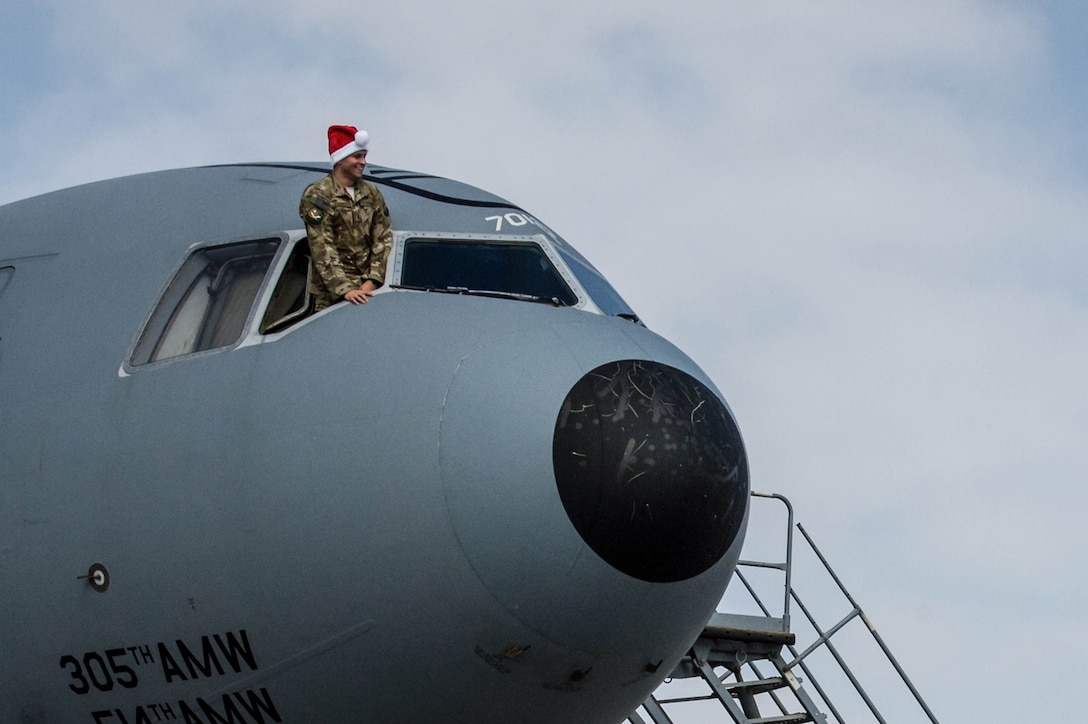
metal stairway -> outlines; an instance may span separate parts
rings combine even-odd
[[[852,609],[829,629],[822,628],[793,586],[793,511],[788,499],[778,494],[752,493],[753,498],[781,501],[786,511],[785,561],[776,562],[740,560],[735,577],[741,582],[756,615],[715,612],[694,644],[670,676],[627,720],[630,724],[683,724],[687,722],[731,721],[738,724],[846,723],[846,718],[832,700],[832,694],[841,695],[844,688],[850,689],[858,708],[870,721],[888,723],[831,639],[855,621],[862,622],[900,682],[913,697],[913,706],[933,724],[939,723],[898,662],[802,526],[796,525],[827,576]],[[784,592],[780,616],[773,616],[752,583],[752,569],[784,578]],[[791,630],[790,607],[793,602],[802,612],[813,641],[804,651],[798,651],[796,634]],[[833,691],[816,678],[816,669],[823,678],[830,668],[836,682],[849,682]],[[713,712],[724,712],[729,718],[713,719]],[[858,721],[851,711],[851,721]]]

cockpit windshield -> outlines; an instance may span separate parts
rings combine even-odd
[[[561,276],[550,259],[537,244],[524,242],[486,241],[410,238],[404,244],[402,269],[398,287],[463,294],[474,294],[552,303],[558,306],[574,306],[578,298]]]

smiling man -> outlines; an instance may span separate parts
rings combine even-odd
[[[329,175],[307,187],[301,198],[299,212],[307,231],[313,270],[309,289],[315,300],[315,312],[343,299],[355,304],[364,304],[384,282],[387,257],[392,245],[391,218],[384,199],[377,187],[363,180],[370,134],[351,126],[334,125],[328,128],[329,151],[333,169]]]

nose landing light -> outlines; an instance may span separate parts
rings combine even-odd
[[[749,493],[747,461],[739,431],[730,413],[714,392],[683,371],[653,361],[627,360],[602,365],[582,377],[569,392],[560,411],[553,436],[553,463],[559,494],[567,514],[586,544],[613,567],[631,576],[648,582],[671,582],[689,579],[711,568],[729,548],[740,530]]]

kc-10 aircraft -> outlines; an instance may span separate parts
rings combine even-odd
[[[311,265],[297,203],[304,187],[330,171],[326,163],[265,163],[170,170],[93,183],[0,206],[0,722],[69,724],[431,722],[617,724],[636,708],[673,669],[711,616],[737,564],[748,514],[749,471],[740,432],[723,396],[693,361],[643,324],[604,277],[574,248],[529,212],[481,189],[443,178],[371,166],[366,178],[383,190],[396,236],[385,284],[365,306],[340,303],[314,314],[305,286]]]

